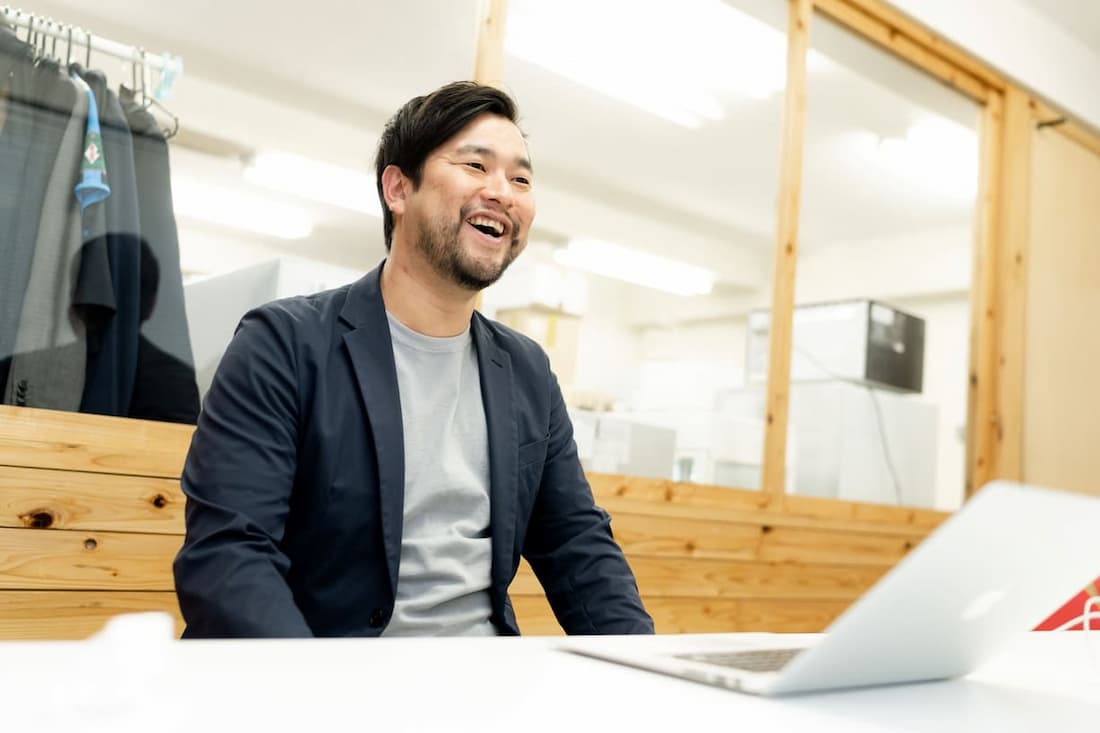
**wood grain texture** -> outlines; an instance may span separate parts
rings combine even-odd
[[[998,261],[1002,257],[999,209],[1002,196],[1003,135],[1004,129],[1003,99],[999,93],[990,96],[982,111],[980,126],[980,176],[975,239],[971,306],[965,485],[965,496],[969,497],[992,478],[997,424],[998,332],[1003,317],[998,308]]]
[[[178,480],[69,471],[7,467],[0,466],[0,527],[17,528],[97,530],[170,534],[182,535],[184,531],[184,499]]]
[[[656,513],[666,516],[709,518],[765,524],[863,532],[899,534],[920,538],[943,522],[950,514],[933,510],[860,503],[791,495],[770,495],[763,492],[611,474],[587,473],[596,501],[615,515],[620,512]]]
[[[77,640],[86,638],[98,632],[109,619],[119,614],[155,611],[167,612],[175,618],[176,636],[182,633],[184,625],[174,593],[166,592],[57,591],[0,591],[0,640]]]
[[[997,285],[995,311],[1000,317],[997,327],[997,375],[995,379],[996,426],[992,452],[991,478],[1018,480],[1022,478],[1024,374],[1026,351],[1027,284],[1030,230],[1031,176],[1033,121],[1026,94],[1011,85],[1005,92],[1001,167],[1002,181],[1001,186],[1002,196],[998,211],[999,247],[996,268]]]
[[[173,591],[172,561],[182,542],[182,537],[169,535],[57,530],[0,529],[0,590],[134,590]]]
[[[7,406],[0,406],[0,465],[173,478],[179,478],[194,427],[175,424]]]
[[[761,489],[765,494],[778,495],[785,491],[786,460],[793,319],[802,179],[807,76],[806,68],[812,7],[811,0],[788,0],[788,39],[785,95],[778,198],[776,240],[769,331],[769,351]]]
[[[811,564],[857,565],[890,568],[917,544],[915,539],[886,534],[857,533],[799,527],[776,526],[769,524],[733,522],[710,519],[670,517],[622,512],[616,512],[612,524],[615,538],[628,556],[683,557]]]
[[[676,558],[628,555],[627,559],[636,577],[644,602],[660,597],[678,597],[733,598],[852,601],[865,591],[884,574],[885,568],[827,565],[806,565],[770,562],[717,560],[702,558]],[[537,579],[526,563],[522,564],[509,592],[531,595],[542,591]]]
[[[508,5],[507,0],[479,0],[480,4],[474,66],[472,79],[478,82],[500,88],[503,83],[504,49]]]
[[[664,634],[695,633],[724,633],[758,631],[793,633],[809,633],[822,631],[849,606],[846,601],[800,601],[796,602],[749,599],[730,600],[699,597],[650,598],[645,601],[646,609],[654,619],[656,632]],[[521,632],[526,635],[548,635],[561,636],[563,632],[544,598],[539,595],[513,594],[512,600]]]

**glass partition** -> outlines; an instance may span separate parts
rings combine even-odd
[[[694,0],[684,3],[510,0],[506,38],[505,87],[518,99],[536,168],[537,225],[528,251],[484,298],[485,310],[546,346],[573,416],[582,461],[588,470],[747,488],[759,488],[765,392],[748,378],[746,341],[750,311],[770,302],[786,49],[786,4],[781,2]]]
[[[810,75],[807,97],[804,170],[792,350],[786,487],[790,492],[859,501],[954,510],[962,503],[964,488],[971,275],[979,160],[979,105],[819,14],[814,17],[811,35],[812,52],[829,60],[828,72]],[[756,314],[750,332],[767,333],[766,314]]]

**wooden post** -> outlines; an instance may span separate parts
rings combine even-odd
[[[507,0],[479,0],[478,22],[474,66],[472,79],[476,82],[500,88],[503,84],[503,72],[504,40],[506,28]],[[481,311],[483,296],[479,291],[475,300],[475,309]]]
[[[815,9],[855,32],[867,40],[878,45],[979,102],[985,102],[992,91],[1001,91],[1006,84],[1002,78],[980,62],[880,0],[813,0]]]
[[[503,70],[504,42],[506,26],[507,0],[480,0],[477,37],[473,74],[472,79],[479,83],[499,87],[503,84]]]
[[[995,428],[989,478],[1020,480],[1023,475],[1023,420],[1026,311],[1027,259],[1030,234],[1031,167],[1033,119],[1026,94],[1011,84],[1006,90],[1004,104],[1004,130],[1000,154],[1001,196],[997,212],[998,249],[995,270],[997,286],[994,309],[996,326]]]
[[[809,46],[809,30],[812,14],[812,0],[788,0],[788,36],[787,77],[779,186],[774,276],[770,324],[766,417],[761,489],[768,494],[779,495],[784,492],[788,417],[788,407],[796,267],[798,255],[798,236],[806,98],[806,58]]]
[[[1001,196],[1004,122],[1003,97],[999,94],[991,94],[982,111],[980,130],[981,140],[979,194],[975,225],[975,239],[972,280],[970,334],[970,361],[968,387],[967,449],[965,473],[965,495],[969,497],[991,479],[993,470],[993,444],[996,438],[997,422],[996,395],[998,328],[1002,317],[997,308],[997,268],[1000,237],[998,215]]]

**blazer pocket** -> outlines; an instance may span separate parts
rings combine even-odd
[[[522,445],[518,448],[518,465],[521,469],[530,465],[543,462],[545,459],[549,437]]]

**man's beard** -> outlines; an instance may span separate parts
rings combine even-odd
[[[435,227],[429,221],[421,221],[418,228],[417,247],[436,272],[463,288],[474,291],[480,291],[495,283],[517,256],[519,249],[519,239],[511,240],[502,260],[499,264],[481,261],[468,256],[459,241],[462,228],[468,215],[464,211],[455,226],[450,227],[440,220]]]

